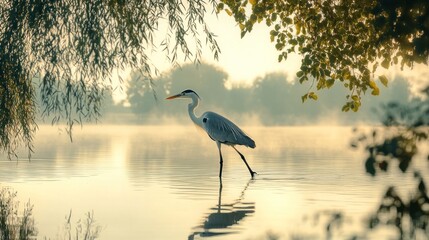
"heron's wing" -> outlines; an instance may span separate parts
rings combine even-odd
[[[253,148],[255,147],[255,142],[248,136],[237,126],[234,123],[222,116],[213,112],[207,112],[202,115],[202,122],[203,120],[202,126],[213,140],[223,143],[231,145],[244,145]]]

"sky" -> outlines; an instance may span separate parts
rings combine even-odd
[[[290,54],[287,60],[280,63],[278,61],[278,52],[270,41],[269,28],[263,23],[255,25],[251,33],[246,34],[242,39],[240,35],[240,30],[234,19],[223,12],[217,15],[208,11],[205,19],[211,31],[217,35],[216,39],[221,50],[218,60],[215,60],[211,51],[205,44],[203,48],[202,62],[216,66],[225,71],[228,75],[228,82],[232,84],[250,84],[257,77],[261,77],[268,73],[279,72],[283,72],[287,73],[289,81],[292,81],[300,66],[300,57],[297,55]],[[150,56],[153,63],[161,73],[166,72],[172,69],[172,64],[166,57],[164,52],[159,48]],[[161,34],[157,33],[158,41],[155,37],[155,44],[160,45],[163,30],[160,30]],[[125,98],[124,94],[119,93],[117,98]],[[201,39],[204,45],[205,38],[202,33]],[[181,65],[187,63],[183,61],[178,61]],[[129,74],[128,70],[125,74]]]
[[[233,18],[222,12],[216,16],[214,13],[208,12],[205,19],[210,29],[217,37],[216,39],[221,50],[218,60],[215,60],[211,51],[208,46],[204,45],[205,39],[204,33],[200,35],[203,45],[202,62],[217,66],[227,72],[229,76],[228,80],[234,83],[243,82],[250,82],[259,76],[263,76],[267,73],[278,72],[285,72],[290,73],[290,81],[293,77],[300,67],[300,57],[297,55],[289,55],[288,61],[279,63],[277,60],[278,53],[275,49],[274,45],[270,41],[269,30],[264,23],[255,25],[254,29],[243,38],[240,37],[240,30]],[[171,70],[172,64],[166,57],[160,46],[164,31],[162,26],[155,37],[155,43],[158,47],[150,57],[153,63],[161,73]],[[178,61],[181,65],[188,62]],[[193,43],[189,43],[191,47]]]
[[[242,38],[240,36],[240,30],[233,18],[224,13],[220,13],[216,18],[213,14],[208,18],[212,31],[218,35],[218,42],[222,52],[217,62],[210,58],[210,51],[205,51],[207,54],[204,60],[209,63],[219,66],[229,74],[229,80],[233,82],[252,81],[255,77],[262,76],[269,72],[287,72],[291,80],[299,69],[301,60],[298,55],[289,55],[287,61],[279,63],[277,59],[279,52],[275,49],[274,44],[270,42],[269,28],[262,22],[256,25],[252,31]]]
[[[209,8],[205,19],[211,31],[217,35],[217,41],[221,50],[218,61],[214,59],[211,50],[205,45],[203,49],[202,62],[217,66],[228,74],[228,83],[249,85],[258,77],[262,77],[269,73],[275,73],[280,72],[284,73],[288,76],[287,80],[292,81],[301,64],[301,57],[296,54],[289,54],[287,61],[277,62],[278,52],[270,41],[269,29],[264,22],[255,25],[251,33],[246,34],[244,38],[240,38],[240,30],[233,18],[222,12],[216,16]],[[404,76],[412,83],[410,87],[413,94],[417,94],[422,85],[427,85],[428,80],[429,70],[428,65],[416,65],[412,70],[406,69],[402,71],[399,66],[394,66],[386,70],[379,67],[379,74],[385,74],[389,79],[393,79],[399,75]],[[153,63],[162,74],[172,69],[172,64],[166,57],[160,46],[150,57]],[[125,99],[124,91],[115,94],[116,100]],[[206,41],[202,33],[201,38],[203,43]],[[162,31],[157,36],[163,37]],[[179,61],[179,65],[187,62]],[[162,39],[161,37],[158,41],[158,46]]]

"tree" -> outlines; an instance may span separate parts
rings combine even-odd
[[[227,77],[226,73],[214,66],[203,63],[196,66],[193,64],[185,64],[180,67],[176,67],[154,79],[155,86],[145,83],[140,80],[142,76],[138,73],[132,73],[127,90],[127,99],[133,112],[138,116],[143,117],[150,117],[149,115],[183,116],[183,109],[178,107],[182,103],[176,102],[157,101],[156,99],[163,99],[169,95],[178,93],[186,89],[193,88],[204,100],[204,105],[211,109],[226,107],[230,103],[226,101],[227,90],[225,84]],[[154,92],[156,97],[154,99]],[[206,98],[205,96],[212,96]]]
[[[380,92],[380,96],[370,96],[362,99],[362,106],[358,112],[353,114],[340,114],[342,99],[348,90],[339,85],[333,86],[330,91],[320,92],[316,101],[302,105],[300,95],[309,88],[301,84],[296,84],[297,78],[292,82],[287,81],[287,74],[269,73],[264,76],[254,78],[251,85],[233,85],[227,81],[227,73],[216,67],[203,63],[197,66],[190,63],[172,69],[155,78],[153,87],[147,82],[141,81],[142,76],[138,73],[132,73],[127,88],[127,101],[131,109],[139,118],[139,123],[151,122],[158,119],[162,116],[179,120],[188,120],[181,101],[173,102],[162,100],[167,96],[177,93],[189,88],[195,90],[203,100],[201,107],[197,110],[197,114],[207,110],[215,111],[228,116],[233,119],[249,123],[251,118],[265,125],[317,124],[329,120],[332,124],[334,119],[340,123],[350,124],[359,122],[378,123],[378,119],[374,112],[374,107],[392,101],[405,105],[410,104],[411,97],[408,87],[408,82],[402,78],[394,78],[389,85],[389,91]],[[157,95],[158,102],[154,97],[153,91]],[[227,88],[228,84],[232,88]]]
[[[140,117],[144,116],[146,114],[152,110],[156,100],[154,93],[153,87],[151,86],[150,82],[144,81],[141,80],[141,76],[138,72],[134,72],[130,74],[130,80],[128,81],[127,94],[127,99],[130,105],[130,107],[133,113]],[[156,81],[158,87],[159,85],[159,81]]]
[[[192,0],[186,2],[158,0],[143,1],[99,0],[89,1],[73,0],[69,1],[35,0],[0,0],[0,148],[12,154],[18,145],[23,142],[31,152],[33,135],[37,128],[35,120],[36,112],[39,106],[45,116],[53,115],[55,121],[64,120],[71,130],[74,123],[81,123],[82,119],[96,119],[99,115],[104,90],[111,86],[113,69],[138,68],[146,80],[151,80],[157,68],[151,63],[150,54],[157,50],[157,33],[166,33],[162,38],[161,49],[174,64],[179,56],[199,62],[202,46],[201,39],[205,38],[216,59],[219,49],[213,34],[205,23],[206,6],[202,1]],[[35,105],[36,92],[40,92],[42,106]],[[37,87],[32,81],[36,79],[41,83]],[[215,6],[215,0],[209,0],[210,5]]]
[[[376,77],[376,71],[380,66],[387,69],[394,64],[411,67],[416,63],[427,63],[429,54],[429,2],[425,0],[408,1],[404,0],[380,0],[376,1],[360,0],[342,0],[338,1],[316,0],[292,0],[288,1],[266,0],[221,0],[217,7],[218,11],[224,10],[229,15],[233,16],[241,30],[242,37],[251,32],[254,25],[263,21],[271,28],[270,35],[271,41],[275,43],[275,48],[279,51],[278,60],[284,61],[290,53],[297,52],[302,55],[301,69],[296,74],[300,82],[311,81],[317,90],[329,88],[334,84],[339,82],[349,89],[346,104],[342,107],[343,111],[357,111],[361,105],[361,95],[370,90],[372,95],[378,95],[380,90],[375,81]],[[318,99],[314,92],[309,92],[303,96],[303,100],[309,98]],[[387,86],[388,80],[383,74],[377,77],[383,85]]]

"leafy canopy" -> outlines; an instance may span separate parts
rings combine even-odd
[[[377,78],[383,85],[387,86],[388,80],[384,75],[376,76],[376,71],[380,66],[387,69],[394,64],[410,67],[415,63],[427,63],[429,52],[429,2],[425,0],[408,1],[404,0],[380,0],[376,1],[362,0],[341,0],[337,1],[319,0],[290,0],[286,1],[272,0],[221,0],[217,7],[218,12],[224,10],[229,15],[234,17],[240,28],[242,37],[252,30],[255,24],[263,22],[271,28],[270,37],[279,53],[278,58],[279,62],[285,60],[290,53],[296,52],[302,55],[301,69],[296,74],[300,82],[311,81],[311,86],[318,90],[328,88],[339,82],[350,90],[343,111],[357,111],[361,104],[361,95],[370,90],[372,95],[379,95],[379,86],[375,83]],[[304,102],[308,97],[317,100],[317,96],[314,92],[310,92],[301,97]]]
[[[74,123],[81,123],[82,119],[98,119],[104,90],[112,86],[112,72],[117,69],[138,68],[146,80],[151,78],[156,69],[151,62],[151,54],[159,47],[174,64],[179,56],[199,62],[202,46],[201,39],[205,38],[216,59],[219,51],[214,35],[209,30],[204,20],[206,9],[205,3],[199,0],[179,1],[151,0],[147,1],[133,0],[94,0],[90,1],[72,0],[0,0],[0,148],[10,154],[15,152],[16,147],[23,141],[31,152],[32,137],[37,127],[35,120],[37,108],[41,108],[44,116],[54,114],[54,122],[61,121],[67,123],[70,131]],[[41,95],[41,106],[36,106],[36,95]],[[163,39],[159,45],[153,39]],[[217,5],[213,0],[209,0],[212,6]]]

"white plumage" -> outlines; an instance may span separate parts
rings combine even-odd
[[[216,113],[212,112],[207,112],[203,113],[200,117],[197,117],[194,112],[199,103],[199,95],[192,90],[186,90],[178,94],[169,97],[166,99],[185,98],[189,98],[193,100],[188,106],[188,112],[191,119],[194,123],[200,127],[205,130],[209,137],[216,142],[218,147],[220,159],[220,166],[219,177],[222,178],[223,159],[221,151],[221,144],[229,145],[229,146],[233,147],[240,156],[246,165],[253,179],[255,173],[257,172],[252,171],[245,158],[235,147],[235,145],[243,145],[251,148],[255,148],[256,146],[255,142],[236,125],[231,121],[224,117]]]

